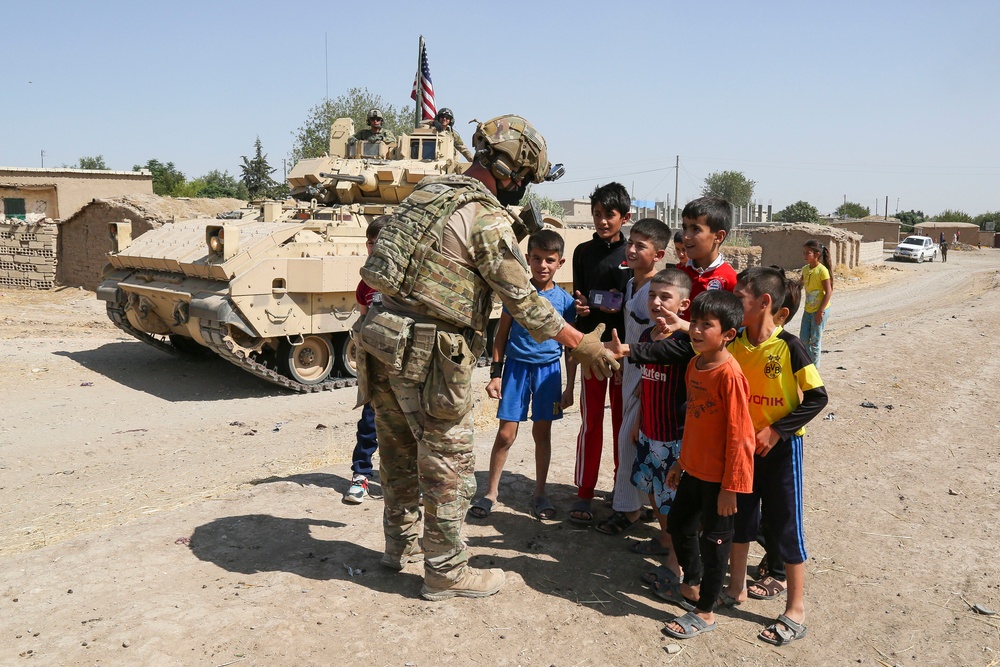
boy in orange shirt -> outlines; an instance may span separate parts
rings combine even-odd
[[[680,458],[667,475],[667,486],[678,490],[670,511],[668,526],[679,563],[684,573],[683,581],[675,590],[675,601],[689,612],[664,625],[663,632],[672,637],[686,639],[717,628],[714,612],[723,585],[732,543],[738,493],[749,493],[753,488],[755,434],[748,408],[748,384],[739,365],[726,347],[736,336],[743,319],[743,307],[739,298],[726,290],[710,290],[702,293],[692,301],[689,335],[692,347],[699,355],[689,362],[686,375],[687,406]]]

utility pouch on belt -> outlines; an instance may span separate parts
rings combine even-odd
[[[422,395],[422,401],[425,412],[435,418],[443,420],[458,420],[471,409],[473,401],[471,386],[472,373],[476,366],[477,359],[463,336],[457,333],[437,332],[433,355]]]
[[[411,318],[383,311],[369,311],[369,315],[366,319],[361,331],[361,344],[367,352],[384,364],[392,371],[399,372],[403,369],[408,342],[414,322]]]
[[[425,379],[433,356],[437,328],[434,324],[415,323],[413,327],[413,336],[409,351],[402,370],[399,376],[404,379],[420,382]]]

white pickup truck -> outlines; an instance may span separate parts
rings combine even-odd
[[[935,244],[932,238],[924,236],[909,236],[899,243],[893,253],[894,260],[913,260],[920,263],[927,259],[934,261],[938,254],[939,250],[939,246]]]

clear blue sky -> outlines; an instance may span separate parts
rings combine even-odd
[[[451,107],[467,143],[473,132],[467,121],[513,112],[525,116],[548,138],[551,159],[567,164],[563,181],[538,187],[538,193],[558,199],[587,196],[596,184],[618,179],[640,199],[673,197],[675,155],[680,155],[679,198],[682,203],[698,195],[705,175],[717,170],[739,170],[757,182],[756,199],[779,209],[802,198],[827,213],[846,199],[891,211],[917,209],[932,214],[951,207],[973,214],[1000,210],[1000,37],[1000,1],[700,2],[445,2],[311,3],[175,1],[162,3],[35,0],[5,3],[0,165],[38,167],[44,149],[46,166],[74,165],[81,156],[102,154],[110,168],[126,170],[151,158],[172,162],[191,179],[215,168],[239,175],[240,156],[250,154],[258,134],[271,164],[279,168],[311,106],[360,85],[398,106],[409,105],[419,35],[426,38],[438,105]],[[327,73],[324,39],[329,43],[329,78]]]

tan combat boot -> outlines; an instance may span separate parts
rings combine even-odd
[[[451,582],[442,581],[442,587],[433,587],[425,581],[420,594],[427,600],[438,601],[456,597],[462,597],[477,598],[490,596],[498,592],[504,584],[506,579],[504,571],[498,568],[486,569],[478,569],[466,566],[464,573],[458,580]]]

